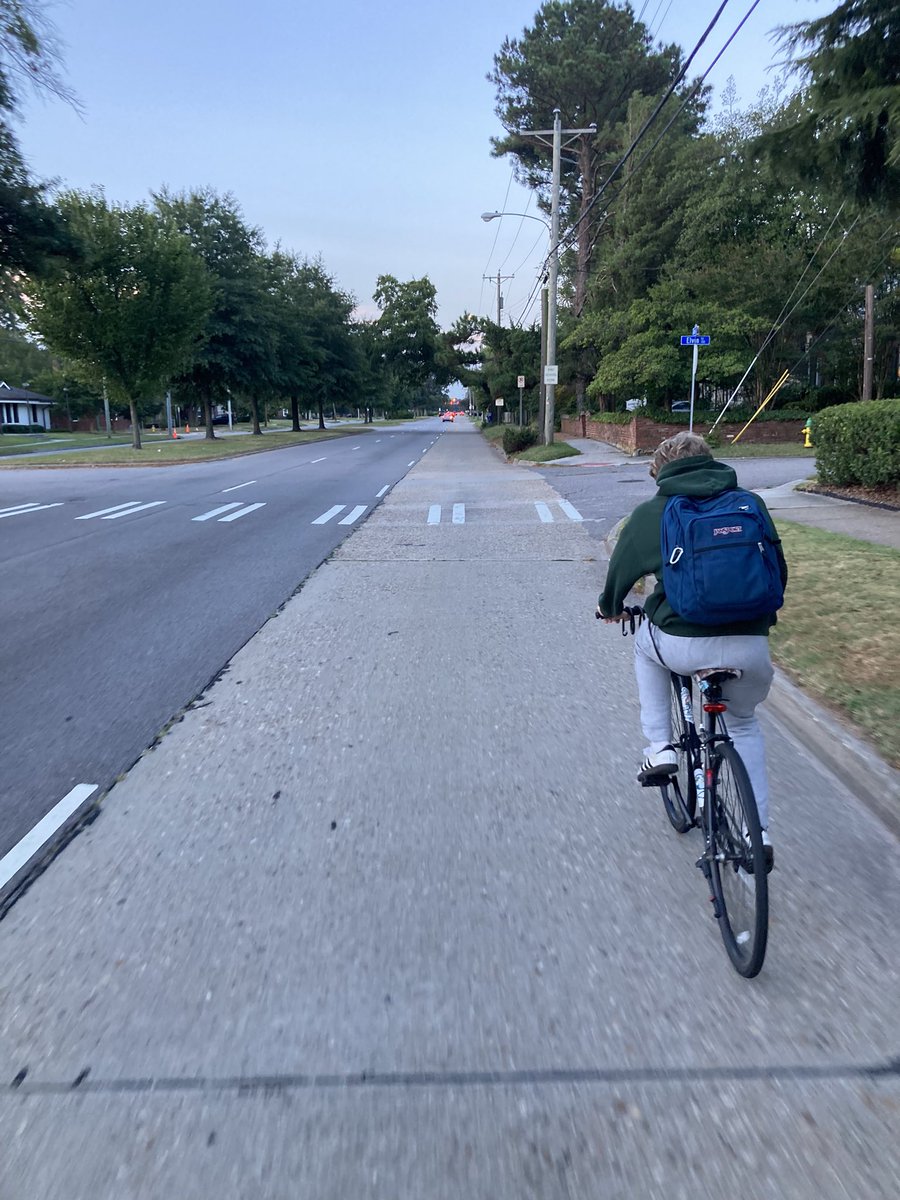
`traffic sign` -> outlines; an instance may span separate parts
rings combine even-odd
[[[680,342],[682,346],[704,346],[709,345],[711,340],[709,335],[681,335]]]
[[[496,398],[494,402],[496,406],[504,406],[505,402],[504,398]]]
[[[525,376],[520,374],[517,378],[517,387],[521,389],[525,387],[526,383]]]
[[[558,384],[558,365],[545,365],[544,370],[544,383],[554,385]]]

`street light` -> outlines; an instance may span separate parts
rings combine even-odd
[[[543,427],[546,423],[545,418],[545,386],[543,375],[545,349],[548,343],[548,332],[549,320],[545,317],[544,304],[542,299],[541,313],[542,324],[541,351],[542,349],[541,378],[539,382],[539,418],[542,426],[541,435],[546,440],[545,432]],[[552,260],[553,241],[551,226],[545,219],[534,214],[494,211],[481,213],[481,219],[486,223],[492,220],[506,216],[517,217],[539,221],[547,229],[550,240],[550,253],[547,257]],[[556,308],[554,302],[553,311],[553,319],[555,323]],[[555,346],[555,336],[553,340]]]

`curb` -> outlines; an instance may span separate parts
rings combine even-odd
[[[832,772],[863,805],[896,837],[900,840],[900,774],[884,761],[872,748],[805,693],[776,666],[774,680],[767,700],[761,711],[782,728],[787,730],[814,758]]]

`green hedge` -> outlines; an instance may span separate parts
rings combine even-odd
[[[838,485],[857,484],[876,486],[900,483],[900,398],[837,405],[817,413],[812,420],[812,440],[816,449],[818,475],[821,482]]]
[[[537,429],[533,426],[522,426],[508,425],[503,428],[502,444],[504,451],[508,454],[517,453],[537,444],[538,440]]]

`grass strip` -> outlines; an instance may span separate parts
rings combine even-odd
[[[212,440],[200,437],[155,440],[152,434],[141,437],[144,444],[141,450],[133,450],[130,439],[128,443],[70,453],[34,454],[12,460],[0,461],[0,469],[83,466],[140,467],[194,463],[275,450],[289,446],[351,436],[361,436],[374,426],[364,427],[336,427],[324,430],[309,430],[298,433],[274,431],[258,436],[220,436]],[[104,445],[110,445],[104,437]]]
[[[804,690],[845,717],[872,742],[880,754],[895,767],[900,765],[900,624],[893,618],[900,601],[900,551],[842,535],[781,520],[777,521],[790,574],[785,603],[770,639],[773,658]]]
[[[815,459],[816,455],[815,447],[807,448],[797,443],[754,443],[741,441],[734,445],[726,441],[714,451],[715,457],[721,461],[733,458],[799,457]]]
[[[537,462],[546,462],[572,456],[579,455],[581,452],[564,442],[555,442],[550,445],[539,445],[533,446],[512,456],[516,461]]]

